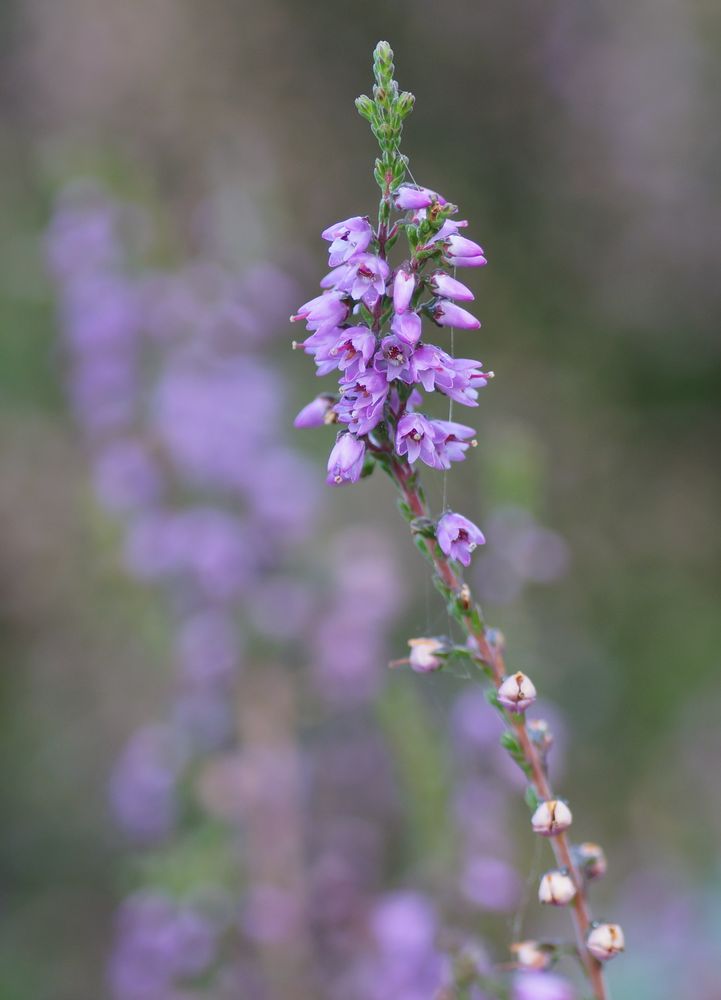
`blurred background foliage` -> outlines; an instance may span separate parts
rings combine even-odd
[[[449,480],[450,499],[483,525],[521,511],[549,530],[564,549],[551,585],[493,586],[504,544],[483,553],[474,570],[492,621],[507,633],[511,663],[528,671],[563,714],[570,751],[563,785],[586,836],[604,843],[611,861],[609,876],[596,892],[596,908],[612,917],[660,894],[683,894],[721,934],[718,846],[721,828],[719,744],[719,466],[721,170],[721,10],[710,0],[572,0],[566,3],[399,0],[367,3],[221,0],[7,0],[1,12],[0,337],[0,487],[2,692],[0,794],[5,824],[0,850],[0,994],[8,1000],[81,1000],[101,995],[113,909],[124,884],[119,841],[106,814],[106,776],[129,731],[163,708],[168,682],[166,622],[158,596],[129,582],[119,565],[117,533],[93,502],[85,456],[64,399],[62,358],[41,240],[58,190],[74,177],[90,175],[147,210],[161,233],[155,253],[163,264],[184,259],[211,229],[232,268],[268,259],[294,276],[302,300],[311,296],[325,261],[318,231],[336,219],[373,210],[372,138],[351,102],[369,87],[369,56],[376,39],[387,36],[395,49],[399,81],[418,98],[403,139],[415,178],[457,202],[489,254],[490,266],[471,279],[484,329],[462,337],[497,376],[469,420],[478,427],[479,449]],[[376,710],[405,776],[418,857],[427,861],[443,846],[435,805],[442,800],[447,706],[463,679],[393,676]],[[327,498],[322,531],[336,532],[355,519],[385,532],[401,566],[406,612],[394,631],[390,655],[403,655],[406,636],[448,627],[393,508],[391,485],[376,478]],[[659,930],[640,918],[627,955],[609,973],[619,1000],[663,995],[653,964]],[[272,356],[287,377],[289,418],[317,389],[308,363],[288,349],[291,331],[278,330]],[[294,439],[312,457],[321,478],[330,432]]]

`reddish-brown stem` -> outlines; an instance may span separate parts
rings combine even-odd
[[[573,859],[567,834],[563,832],[549,839],[558,865],[568,870],[576,886],[576,893],[572,905],[572,915],[579,955],[584,966],[595,1000],[608,1000],[603,967],[587,950],[585,940],[592,921],[588,900],[585,881]],[[490,668],[495,686],[499,686],[506,673],[501,650],[489,640],[485,626],[476,623],[483,620],[479,609],[466,589],[464,603],[469,608],[462,618],[465,630],[477,648],[479,661]],[[523,715],[519,714],[511,718],[511,724],[530,772],[533,786],[539,800],[551,800],[554,796],[541,753],[529,736]],[[415,475],[406,463],[397,460],[392,467],[393,475],[407,505],[416,517],[428,517],[428,510],[417,488]],[[435,540],[429,538],[428,546],[435,569],[443,583],[455,594],[459,596],[464,585]]]

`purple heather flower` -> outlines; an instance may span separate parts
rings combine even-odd
[[[484,266],[487,262],[482,247],[476,243],[455,233],[449,237],[445,257],[452,266]]]
[[[393,289],[393,303],[395,314],[403,314],[408,310],[415,288],[415,277],[413,273],[401,267],[397,272],[394,280]]]
[[[389,389],[388,382],[383,374],[373,369],[369,369],[351,381],[342,381],[340,385],[342,395],[335,408],[340,421],[349,425],[349,429],[355,434],[362,435],[373,429],[383,419],[383,410]]]
[[[413,359],[416,381],[420,382],[428,393],[437,389],[441,391],[445,391],[452,388],[455,375],[454,359],[435,345],[423,343],[415,350]]]
[[[442,271],[438,270],[433,273],[429,279],[429,285],[433,292],[442,297],[459,301],[474,301],[474,296],[470,289],[461,282]]]
[[[296,314],[291,316],[291,322],[305,320],[308,330],[317,330],[324,327],[335,326],[345,321],[349,311],[348,305],[345,300],[346,296],[343,291],[328,291],[310,300],[302,305]]]
[[[435,202],[443,205],[447,204],[447,200],[435,192],[427,188],[408,185],[404,184],[397,189],[393,196],[394,203],[396,208],[401,211],[410,210],[417,210],[429,207]]]
[[[374,365],[376,372],[383,374],[389,383],[397,378],[409,384],[415,381],[415,373],[413,363],[413,347],[393,334],[383,339],[375,358]]]
[[[349,433],[343,432],[339,434],[328,460],[328,475],[326,481],[329,485],[338,486],[348,482],[357,482],[362,472],[365,454],[365,443]]]
[[[477,387],[484,387],[492,374],[482,372],[477,361],[470,359],[456,359],[432,344],[423,344],[414,352],[413,365],[416,378],[428,392],[438,390],[463,405],[476,406],[478,394]]]
[[[343,292],[348,292],[355,301],[362,301],[371,309],[380,296],[384,294],[386,284],[390,271],[388,264],[378,256],[368,253],[361,253],[353,257],[345,267],[341,280],[336,285],[336,294]]]
[[[331,354],[337,358],[337,366],[344,373],[346,378],[353,378],[365,371],[376,350],[376,337],[366,326],[356,326],[343,329],[340,334]]]
[[[469,520],[460,514],[450,512],[443,515],[440,519],[437,526],[437,539],[443,553],[465,566],[470,564],[472,553],[477,546],[485,543],[485,539],[479,528]]]
[[[410,413],[403,416],[398,423],[395,446],[398,455],[408,455],[409,462],[413,463],[420,457],[424,463],[432,467],[438,468],[434,429],[432,423],[420,413]]]
[[[473,406],[477,405],[477,387],[484,387],[492,374],[482,372],[477,361],[469,359],[455,359],[435,345],[423,344],[415,350],[413,358],[413,368],[416,380],[429,392],[437,390],[464,405]]]
[[[295,345],[297,349],[303,349],[305,353],[312,355],[317,366],[317,376],[323,376],[336,369],[344,370],[348,379],[365,370],[375,351],[376,345],[376,337],[365,325],[345,328],[333,327],[324,327],[311,334],[306,340]]]
[[[322,234],[322,238],[331,242],[329,249],[329,263],[332,268],[344,263],[356,254],[365,251],[371,240],[374,233],[367,217],[352,217],[327,228]]]
[[[422,330],[422,324],[420,316],[414,312],[407,312],[400,314],[396,312],[391,323],[391,327],[392,333],[405,343],[413,347],[417,344],[420,339]]]
[[[294,419],[294,426],[297,428],[305,428],[318,427],[332,421],[332,408],[336,398],[329,394],[321,394],[305,406],[301,410]]]
[[[465,453],[471,443],[468,439],[472,438],[475,432],[473,428],[450,421],[434,420],[431,423],[433,431],[436,450],[437,467],[448,469],[453,461],[462,461],[465,457]]]
[[[441,298],[430,310],[431,316],[438,325],[454,327],[461,329],[476,329],[480,327],[480,321],[469,312],[461,307],[450,301]]]

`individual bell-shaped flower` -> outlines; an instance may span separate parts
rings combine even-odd
[[[374,233],[367,217],[353,217],[328,227],[322,234],[323,239],[330,242],[329,253],[329,263],[331,267],[335,267],[347,261],[355,254],[365,251],[371,240]]]
[[[438,325],[452,327],[460,329],[478,329],[481,325],[480,321],[469,312],[448,299],[440,299],[430,307],[430,315]]]
[[[498,701],[506,708],[514,712],[524,712],[536,699],[537,694],[534,684],[526,675],[519,671],[505,678],[498,688]]]
[[[422,322],[420,316],[414,312],[395,313],[391,323],[391,329],[393,334],[407,345],[414,347],[420,339],[422,330]]]
[[[440,517],[437,528],[437,540],[444,554],[466,566],[470,564],[472,554],[476,547],[485,543],[485,539],[479,528],[469,520],[460,514],[449,512]]]
[[[552,799],[540,802],[532,817],[532,827],[535,832],[543,836],[555,836],[570,827],[572,822],[572,814],[570,808],[563,800]]]
[[[483,249],[480,245],[456,233],[449,236],[445,257],[452,266],[483,266],[487,263]]]
[[[474,301],[474,295],[468,287],[442,270],[437,270],[430,275],[428,279],[428,283],[432,291],[439,296],[448,299],[452,299],[458,301]]]
[[[395,206],[399,211],[411,210],[415,211],[430,207],[435,201],[442,205],[447,204],[446,199],[429,189],[423,187],[404,184],[399,187],[393,194],[393,198]]]
[[[589,951],[596,959],[602,962],[608,961],[625,950],[625,943],[623,931],[619,924],[605,923],[595,923],[589,931],[586,940],[586,944]]]
[[[548,905],[564,906],[573,900],[577,891],[574,881],[566,869],[554,869],[547,872],[541,877],[538,894],[540,903]]]
[[[299,307],[298,312],[290,317],[291,322],[305,321],[309,330],[317,330],[321,328],[337,326],[345,320],[349,312],[349,308],[345,300],[344,292],[339,291],[330,291],[315,297]]]
[[[409,661],[411,668],[417,673],[428,673],[439,669],[443,666],[444,658],[437,654],[445,652],[447,644],[443,640],[433,637],[420,637],[407,640],[410,648]]]
[[[415,288],[415,277],[413,273],[405,268],[401,267],[396,273],[393,284],[393,306],[396,314],[403,314],[408,310]]]
[[[398,455],[408,455],[408,461],[412,464],[420,457],[426,464],[432,467],[438,467],[434,431],[432,424],[426,417],[419,413],[406,413],[398,422],[395,444],[395,448]]]
[[[338,486],[347,483],[357,482],[361,475],[365,456],[365,443],[350,433],[340,433],[330,454],[328,462],[328,475],[326,481],[329,485]]]

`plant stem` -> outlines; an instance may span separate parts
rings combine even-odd
[[[585,940],[592,921],[585,882],[573,860],[567,834],[563,831],[549,839],[559,866],[568,869],[576,887],[576,894],[572,903],[572,916],[579,955],[593,990],[594,1000],[609,1000],[605,982],[603,967],[587,950]],[[502,651],[489,640],[480,609],[466,589],[465,594],[468,610],[463,616],[462,621],[465,632],[475,645],[480,663],[490,668],[494,684],[498,688],[506,674]],[[532,784],[539,800],[547,800],[555,798],[541,754],[529,736],[523,714],[519,713],[510,721],[531,774]],[[391,473],[406,503],[416,517],[429,517],[429,511],[417,486],[417,475],[406,461],[396,459],[391,466]],[[465,586],[434,539],[428,539],[428,545],[434,567],[444,584],[458,597]]]

